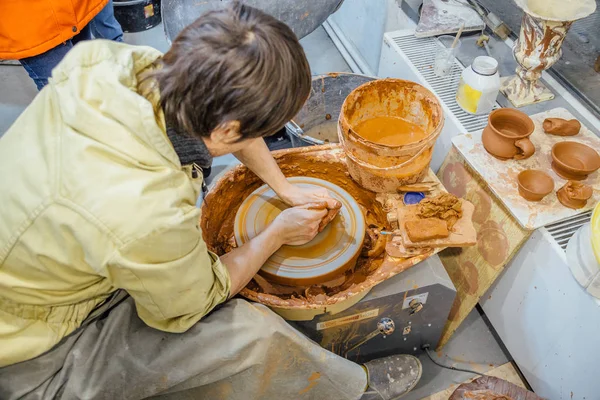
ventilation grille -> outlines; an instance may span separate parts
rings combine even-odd
[[[460,122],[467,132],[474,132],[483,129],[487,124],[487,115],[481,115],[477,116],[464,112],[457,103],[455,97],[464,66],[456,59],[449,75],[445,77],[438,77],[434,72],[433,66],[438,49],[443,46],[436,38],[417,38],[411,35],[394,37],[394,41],[427,82],[436,94],[444,103],[449,110]],[[499,108],[498,104],[493,108]]]
[[[570,239],[577,230],[583,225],[591,220],[592,211],[591,210],[562,221],[546,226],[546,228],[551,235],[563,250],[565,250]]]

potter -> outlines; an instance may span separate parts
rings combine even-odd
[[[393,399],[409,392],[421,376],[421,363],[415,356],[398,354],[359,365],[330,352],[304,336],[269,308],[235,297],[279,248],[312,242],[326,218],[341,207],[325,188],[301,187],[288,182],[262,139],[279,131],[301,109],[311,90],[311,71],[302,47],[289,27],[267,14],[240,3],[230,3],[197,19],[181,32],[165,55],[153,48],[99,40],[78,43],[52,72],[52,79],[0,140],[0,170],[6,171],[0,180],[0,249],[0,398],[5,399],[140,399],[183,395],[191,398],[248,399]],[[210,166],[213,158],[228,154],[236,156],[259,187],[266,183],[286,206],[259,235],[226,252],[213,253],[203,238],[222,231],[222,215],[214,214],[199,227],[200,210],[195,206],[202,186],[202,169]],[[206,196],[203,204],[230,204],[232,198],[241,200],[243,190],[221,192],[218,198]],[[335,218],[322,233],[337,226]],[[385,374],[383,364],[395,368]],[[318,289],[308,294],[318,298]]]
[[[529,137],[533,132],[535,128],[533,121],[525,114],[515,109],[502,108],[492,111],[488,118],[488,125],[483,129],[482,139],[483,145],[486,151],[497,158],[505,160],[509,159],[522,160],[530,157],[535,153],[535,148]]]

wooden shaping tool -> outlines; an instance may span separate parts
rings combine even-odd
[[[406,249],[423,248],[458,247],[468,247],[476,244],[477,240],[477,235],[472,222],[472,218],[474,211],[474,205],[466,200],[460,199],[462,206],[462,217],[458,220],[447,238],[429,240],[417,242],[412,242],[409,237],[404,226],[404,222],[409,220],[420,219],[417,215],[417,205],[406,206],[398,208],[398,212],[399,230],[403,245]]]
[[[432,191],[438,187],[439,183],[437,182],[421,182],[419,183],[411,184],[398,187],[396,190],[399,192],[428,192]]]

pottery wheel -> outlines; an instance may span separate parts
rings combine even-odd
[[[326,188],[332,197],[342,203],[342,207],[338,215],[330,224],[309,243],[299,246],[284,246],[271,256],[261,269],[261,275],[274,282],[294,286],[304,286],[326,282],[333,279],[354,266],[362,248],[366,228],[363,214],[353,197],[340,187],[324,180],[308,177],[292,177],[287,180],[301,187],[319,187]],[[237,211],[234,228],[235,238],[238,245],[244,244],[259,234],[284,210],[288,208],[266,184],[255,191],[245,200]]]

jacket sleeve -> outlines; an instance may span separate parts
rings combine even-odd
[[[199,212],[188,212],[181,222],[156,231],[125,245],[116,251],[109,262],[107,269],[114,286],[124,289],[134,298],[138,315],[147,325],[160,330],[171,332],[184,332],[192,326],[216,306],[228,298],[230,290],[230,282],[228,271],[215,254],[209,252],[197,224]]]

